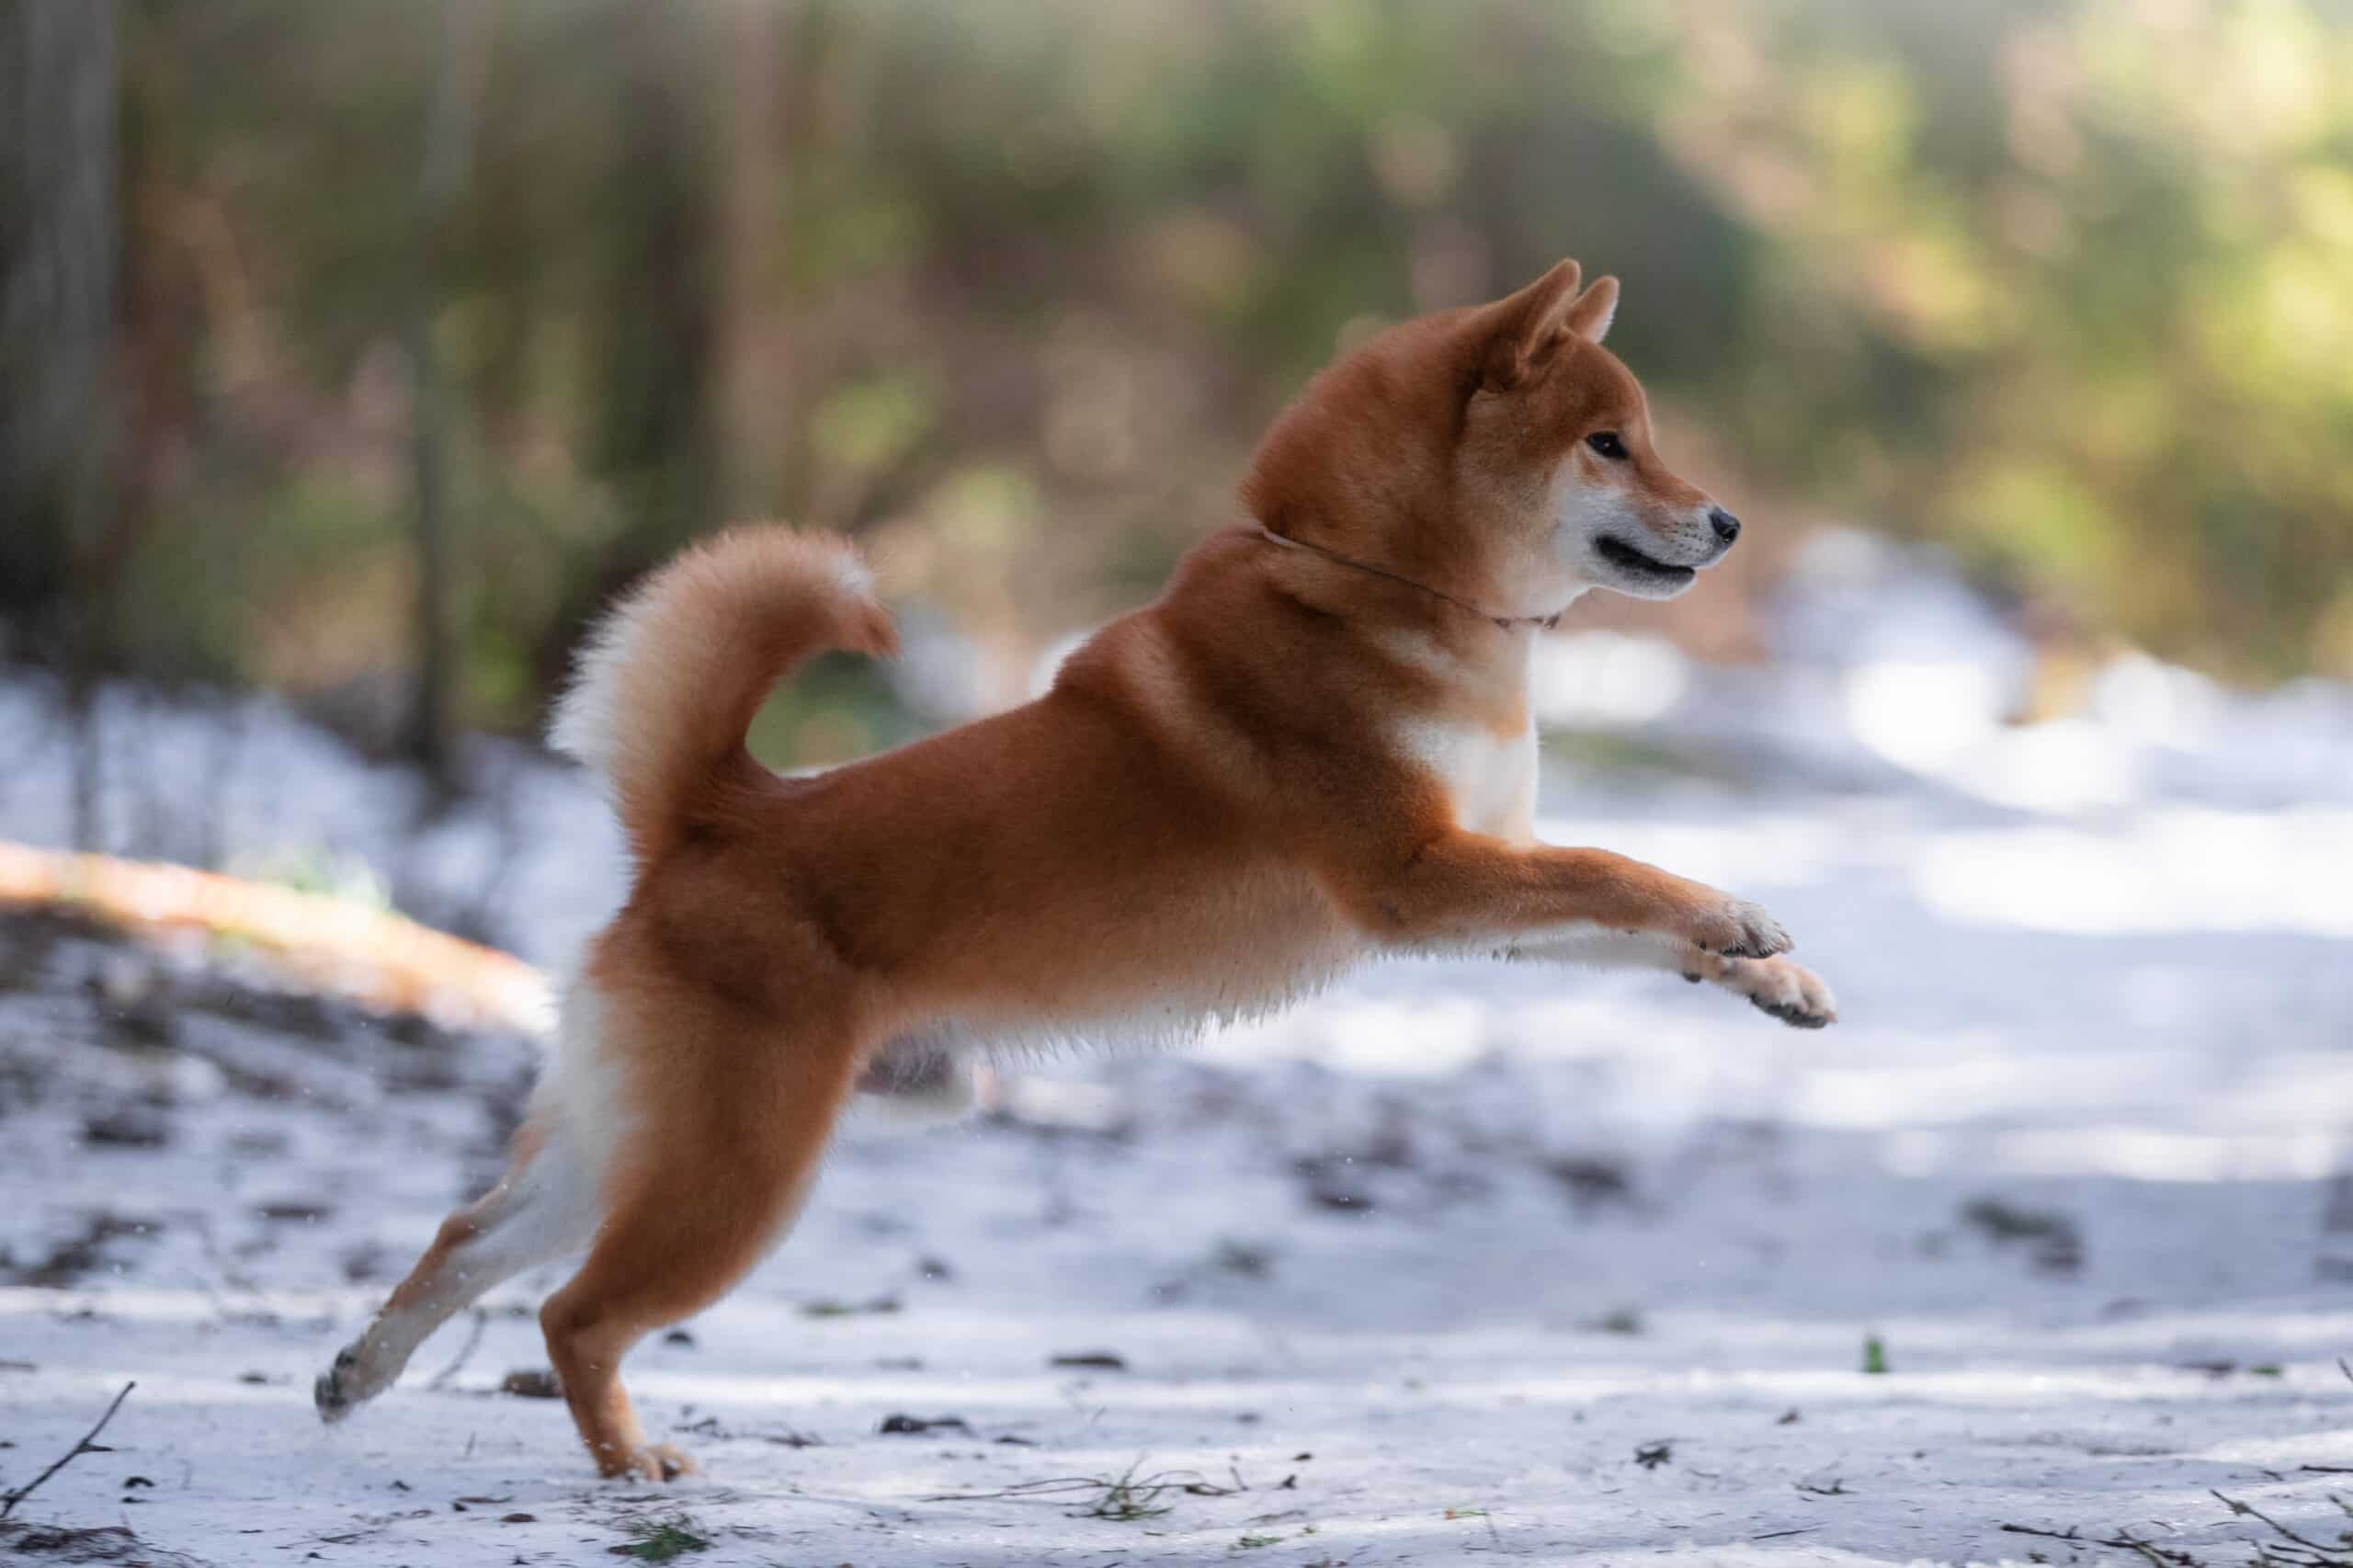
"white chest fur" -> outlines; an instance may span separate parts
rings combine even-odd
[[[1537,739],[1532,722],[1517,733],[1500,734],[1491,726],[1475,722],[1450,722],[1425,720],[1409,724],[1403,737],[1407,752],[1438,777],[1448,793],[1456,824],[1463,829],[1523,843],[1531,840],[1538,768]]]

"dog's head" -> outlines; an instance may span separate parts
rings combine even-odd
[[[1676,597],[1730,548],[1740,524],[1706,494],[1672,472],[1656,451],[1643,387],[1603,343],[1618,301],[1618,282],[1608,277],[1582,289],[1577,263],[1565,260],[1527,288],[1494,303],[1427,316],[1381,334],[1320,376],[1268,433],[1244,492],[1258,519],[1273,529],[1379,563],[1506,614],[1550,614],[1590,585],[1652,599]]]

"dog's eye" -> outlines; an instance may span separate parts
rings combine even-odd
[[[1587,445],[1598,455],[1608,460],[1622,460],[1629,455],[1620,434],[1613,431],[1599,431],[1586,437]]]

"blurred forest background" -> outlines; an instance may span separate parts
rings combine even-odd
[[[0,655],[52,668],[72,690],[113,676],[285,691],[372,746],[442,765],[462,729],[530,730],[587,616],[683,540],[732,517],[770,514],[865,536],[896,594],[972,638],[985,687],[1015,688],[1040,646],[1148,596],[1188,542],[1233,516],[1239,466],[1266,418],[1335,350],[1380,323],[1510,289],[1566,253],[1628,283],[1614,345],[1654,389],[1668,451],[1756,524],[1732,570],[1664,614],[1700,657],[1751,656],[1741,608],[1806,524],[1832,519],[1942,541],[2060,658],[2131,642],[2244,683],[2353,671],[2353,14],[2336,0],[1202,0],[1169,6],[904,0],[0,0]],[[893,739],[914,725],[870,675],[829,670],[791,701],[769,752],[813,761]]]

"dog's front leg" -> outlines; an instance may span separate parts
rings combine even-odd
[[[1747,1000],[1757,1008],[1794,1028],[1819,1028],[1837,1020],[1836,1002],[1829,986],[1819,976],[1783,955],[1761,959],[1727,957],[1677,944],[1657,936],[1607,931],[1581,939],[1573,937],[1512,944],[1499,955],[1517,960],[1570,963],[1597,968],[1638,969],[1675,973],[1694,983],[1707,981]]]
[[[1792,946],[1778,922],[1754,903],[1623,856],[1597,849],[1518,846],[1490,836],[1445,828],[1391,844],[1365,843],[1344,864],[1325,869],[1324,885],[1344,912],[1377,942],[1402,948],[1511,949],[1613,934],[1662,939],[1673,949],[1733,959],[1767,960]]]

